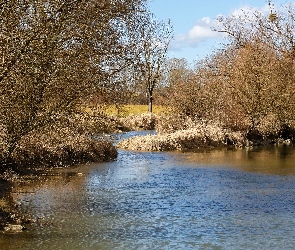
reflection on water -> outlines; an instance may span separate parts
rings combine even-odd
[[[280,249],[293,249],[295,242],[294,236],[295,224],[295,174],[294,150],[292,147],[278,148],[273,147],[266,149],[244,150],[228,150],[224,149],[200,150],[193,153],[158,153],[121,151],[116,162],[89,165],[61,171],[63,175],[49,177],[42,182],[16,188],[13,194],[14,201],[22,205],[22,209],[38,218],[37,223],[21,234],[11,235],[0,234],[0,249]]]
[[[287,175],[291,175],[295,174],[295,151],[293,146],[281,145],[283,146],[279,146],[259,147],[247,149],[229,149],[225,148],[213,149],[202,149],[196,150],[194,154],[188,153],[186,155],[189,162],[202,164],[207,165],[230,167],[241,170],[245,171],[266,173],[270,174]]]

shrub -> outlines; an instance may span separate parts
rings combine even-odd
[[[119,119],[123,126],[129,129],[130,130],[151,130],[155,129],[155,125],[158,118],[158,116],[154,114],[150,113],[142,113],[144,114],[136,115],[131,115],[127,117]]]
[[[196,148],[201,147],[207,147],[227,145],[241,146],[246,144],[245,140],[241,133],[227,131],[219,127],[214,125],[199,124],[193,128],[185,130],[180,130],[170,133],[158,135],[139,136],[124,140],[118,143],[117,146],[119,148],[133,150],[154,151],[187,150]]]
[[[67,128],[61,128],[55,127],[53,128],[48,128],[45,130],[32,132],[22,138],[12,154],[11,159],[12,163],[16,166],[21,167],[54,166],[59,166],[75,164],[87,162],[95,162],[111,160],[117,157],[117,151],[111,142],[95,140],[86,135],[76,133],[73,129]]]

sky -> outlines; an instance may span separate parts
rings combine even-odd
[[[149,5],[150,9],[156,16],[159,19],[167,21],[170,19],[174,30],[174,36],[169,48],[168,55],[169,57],[184,58],[190,63],[204,58],[212,53],[216,49],[220,48],[225,41],[222,37],[222,33],[214,32],[210,29],[215,25],[215,18],[219,15],[228,16],[234,13],[238,12],[242,9],[249,9],[266,11],[266,12],[270,11],[268,0],[150,0]],[[274,11],[282,5],[293,2],[295,4],[295,0],[272,0]]]

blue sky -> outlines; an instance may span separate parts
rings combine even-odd
[[[169,49],[169,57],[186,58],[191,63],[195,60],[199,60],[203,58],[214,50],[214,48],[218,48],[223,41],[220,33],[211,32],[211,27],[214,26],[215,17],[221,14],[227,16],[240,10],[245,8],[258,9],[269,11],[268,0],[150,0],[149,6],[152,12],[160,19],[167,20],[170,18],[174,28],[174,38]],[[289,0],[271,0],[274,4],[274,8],[278,8],[283,4],[294,2]]]

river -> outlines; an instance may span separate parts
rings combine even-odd
[[[15,202],[25,212],[36,218],[36,222],[21,233],[14,234],[4,233],[0,234],[0,249],[40,249],[44,250],[87,249],[208,249],[295,249],[295,148],[291,146],[274,147],[236,150],[223,148],[197,150],[193,152],[136,152],[119,150],[118,159],[114,162],[91,164],[54,170],[60,174],[47,177],[37,183],[24,184],[14,188],[12,195]]]

